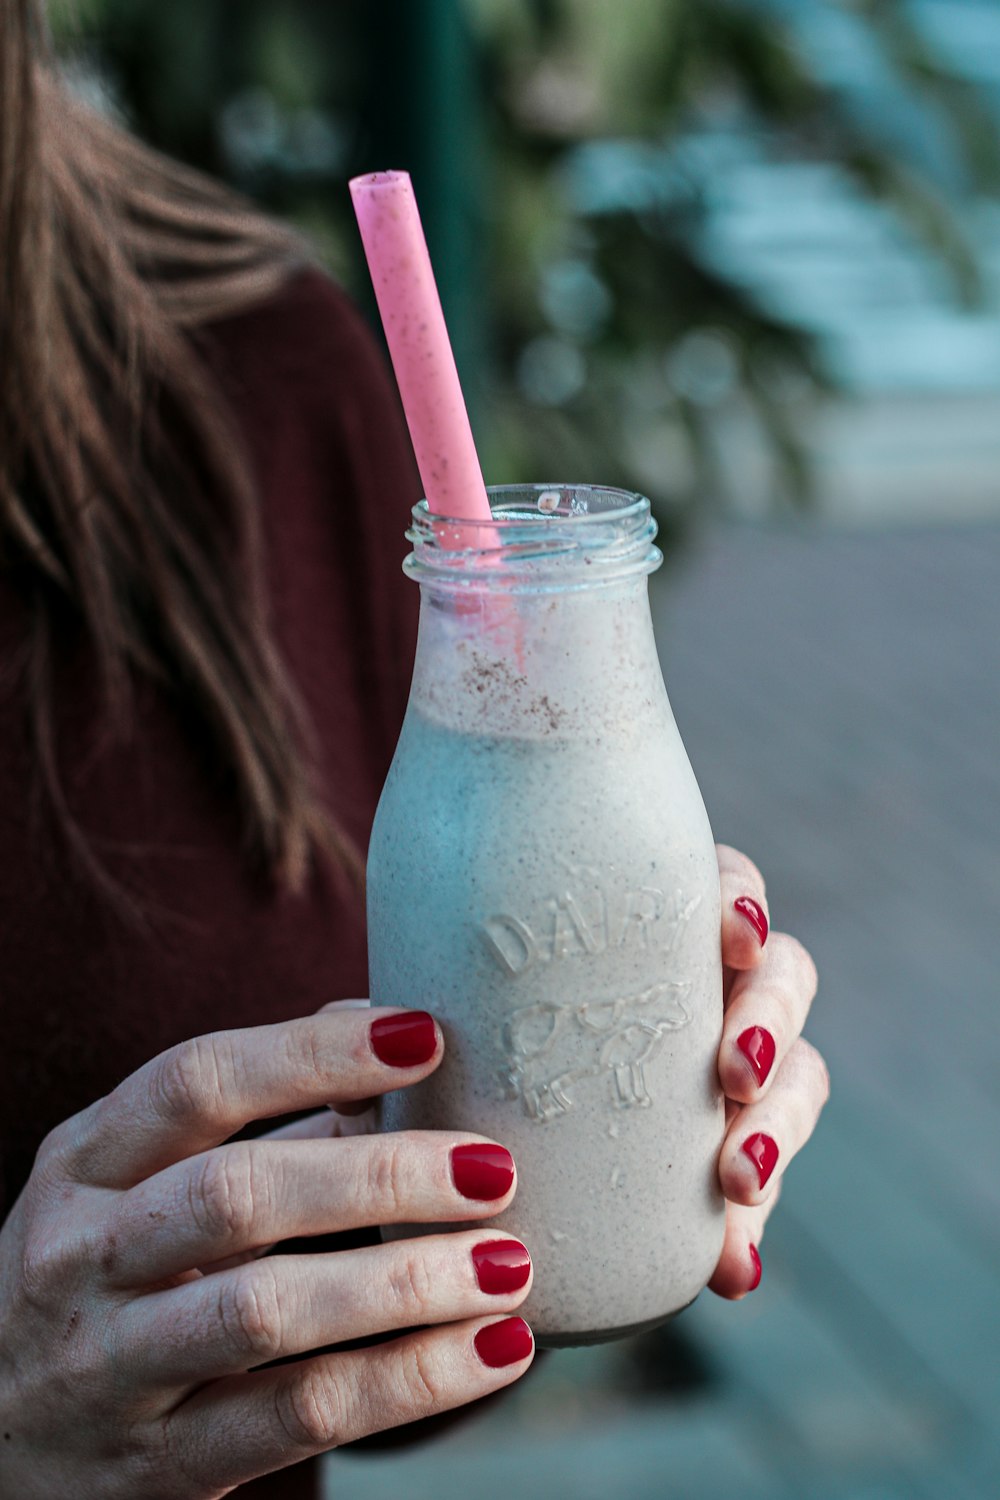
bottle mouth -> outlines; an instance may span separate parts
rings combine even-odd
[[[646,575],[659,566],[663,556],[653,543],[657,530],[646,497],[612,487],[541,483],[492,487],[487,491],[492,513],[491,521],[441,517],[431,513],[424,499],[412,509],[412,523],[406,534],[414,549],[403,569],[419,582],[439,589],[535,592],[594,587],[636,575]]]

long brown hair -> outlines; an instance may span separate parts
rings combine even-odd
[[[290,232],[254,212],[236,195],[152,151],[74,97],[58,73],[46,35],[41,0],[2,0],[0,7],[0,545],[5,566],[22,585],[30,607],[25,676],[33,755],[46,801],[70,849],[91,878],[115,900],[121,892],[73,818],[59,774],[51,670],[58,621],[69,609],[86,628],[96,654],[108,721],[120,731],[128,726],[133,675],[149,674],[168,685],[207,731],[217,761],[234,774],[250,853],[285,885],[302,886],[313,851],[322,844],[356,875],[359,857],[333,827],[312,787],[304,750],[302,715],[292,700],[268,629],[253,480],[221,398],[196,358],[187,331],[253,303],[276,289],[303,258],[303,248]]]

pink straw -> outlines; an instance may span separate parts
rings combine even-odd
[[[439,515],[478,522],[492,517],[409,173],[381,171],[351,180],[351,194],[409,430],[429,509]]]

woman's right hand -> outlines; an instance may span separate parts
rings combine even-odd
[[[424,1013],[332,1007],[306,1019],[266,1027],[210,1034],[170,1049],[46,1137],[29,1180],[0,1234],[0,1496],[27,1500],[76,1495],[102,1500],[210,1500],[251,1479],[370,1433],[472,1401],[516,1379],[529,1366],[534,1346],[523,1320],[505,1318],[530,1290],[530,1262],[522,1246],[479,1229],[322,1254],[259,1255],[281,1239],[391,1223],[443,1223],[488,1217],[506,1207],[515,1192],[514,1165],[505,1150],[478,1137],[434,1133],[354,1134],[351,1120],[328,1111],[256,1141],[223,1144],[250,1121],[320,1106],[355,1103],[422,1079],[441,1062],[439,1028]],[[372,1347],[316,1355],[270,1369],[254,1368],[283,1357],[416,1325],[431,1325]]]

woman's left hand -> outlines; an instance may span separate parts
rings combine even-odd
[[[761,1272],[758,1248],[766,1222],[779,1196],[782,1176],[789,1163],[810,1137],[829,1094],[829,1076],[822,1056],[800,1035],[817,988],[816,968],[809,954],[793,936],[770,931],[764,881],[756,866],[742,853],[721,844],[717,848],[721,880],[725,1018],[718,1063],[720,1079],[726,1096],[727,1131],[720,1154],[719,1174],[727,1205],[725,1241],[709,1287],[724,1298],[737,1299],[756,1288]]]

